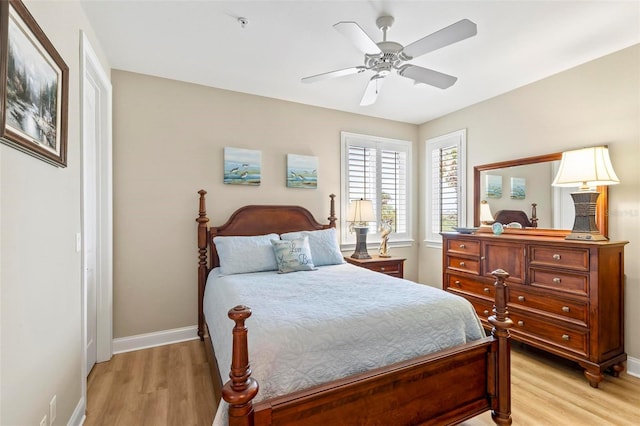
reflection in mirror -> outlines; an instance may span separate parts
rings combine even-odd
[[[545,155],[476,166],[474,168],[474,226],[480,226],[480,203],[486,200],[494,217],[501,211],[523,212],[526,217],[521,222],[526,230],[535,227],[539,230],[572,230],[575,215],[574,204],[569,194],[577,189],[552,187],[551,183],[557,172],[562,153]],[[607,223],[606,216],[608,187],[598,187],[601,194],[596,213],[596,221],[602,234],[607,235]],[[525,223],[528,217],[530,223]]]

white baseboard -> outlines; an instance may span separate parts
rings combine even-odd
[[[113,340],[113,352],[114,354],[138,350],[180,342],[198,339],[197,330],[197,326],[186,327],[156,332],[137,335],[121,338],[117,338]]]
[[[628,356],[626,369],[628,374],[635,377],[639,377],[640,379],[640,359],[629,357]]]
[[[86,403],[84,398],[81,398],[67,424],[67,426],[83,426],[86,416]]]

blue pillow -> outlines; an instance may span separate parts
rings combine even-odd
[[[308,240],[306,236],[302,238],[290,240],[271,240],[278,268],[278,273],[285,273],[297,271],[305,271],[316,270],[312,258]]]
[[[281,235],[282,240],[291,240],[300,238],[304,236],[309,236],[309,244],[314,262],[314,266],[321,266],[339,264],[345,263],[344,259],[339,247],[335,228],[328,228],[328,229],[312,231],[301,231],[286,233]]]
[[[276,261],[270,241],[279,237],[276,233],[259,236],[218,236],[213,239],[218,255],[220,262],[220,275],[226,275],[266,271],[273,271],[278,269]]]

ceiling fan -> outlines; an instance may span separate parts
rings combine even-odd
[[[387,31],[392,25],[395,19],[391,16],[381,16],[376,21],[377,26],[383,33],[383,41],[376,43],[369,36],[356,22],[338,22],[333,27],[350,41],[357,48],[365,54],[364,65],[323,73],[303,78],[302,83],[311,83],[327,79],[360,73],[369,70],[376,72],[370,79],[360,103],[361,106],[371,105],[375,102],[385,77],[394,70],[401,76],[415,80],[415,84],[422,83],[444,89],[451,87],[458,78],[453,76],[405,62],[427,53],[473,36],[477,34],[477,25],[468,19],[463,19],[451,25],[422,38],[406,46],[392,41],[387,41]]]

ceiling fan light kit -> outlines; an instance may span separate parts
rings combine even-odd
[[[334,28],[350,41],[357,48],[364,54],[364,66],[357,66],[315,75],[303,78],[302,82],[311,83],[328,79],[370,71],[376,73],[370,79],[360,103],[361,106],[372,105],[376,100],[385,77],[395,70],[397,74],[406,78],[413,79],[416,84],[426,84],[442,89],[450,87],[457,81],[457,77],[405,62],[427,53],[476,35],[478,30],[476,24],[467,19],[463,19],[451,25],[424,37],[406,46],[387,40],[387,32],[394,22],[394,18],[390,16],[381,16],[376,21],[377,27],[383,32],[383,40],[377,43],[355,22],[346,21],[335,24]]]

